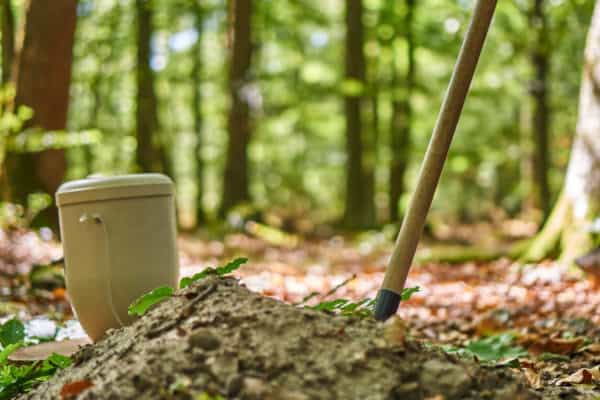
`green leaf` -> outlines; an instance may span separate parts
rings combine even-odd
[[[188,286],[194,282],[204,279],[209,276],[215,276],[215,275],[220,277],[230,273],[240,268],[240,267],[249,260],[246,258],[237,258],[224,266],[215,268],[209,267],[191,277],[185,277],[180,280],[180,288],[184,288]]]
[[[405,301],[409,300],[412,296],[414,294],[421,291],[421,288],[418,286],[415,287],[405,288],[402,290],[401,297],[401,301]]]
[[[65,356],[55,353],[54,353],[46,359],[48,363],[61,369],[67,368],[71,365],[72,361],[70,357]]]
[[[4,347],[21,342],[25,339],[25,328],[22,322],[18,320],[13,318],[3,324],[0,328],[0,342],[2,345]]]
[[[538,356],[538,360],[545,361],[569,361],[570,359],[569,357],[564,355],[546,352],[544,352]]]
[[[475,357],[482,362],[497,365],[501,365],[510,366],[517,365],[517,361],[520,357],[524,357],[529,355],[525,349],[519,346],[513,346],[515,335],[509,332],[491,336],[483,339],[472,341],[464,348],[457,347],[449,345],[440,346],[446,353],[455,354],[461,357],[466,357],[470,358]]]
[[[344,96],[353,97],[357,97],[364,93],[365,89],[364,83],[359,80],[351,78],[349,78],[342,81],[340,85],[340,91]]]
[[[523,348],[519,346],[513,346],[514,334],[510,333],[504,333],[495,335],[482,339],[470,342],[466,348],[467,351],[477,357],[479,360],[487,362],[496,362],[502,360],[507,360],[514,359],[528,355],[527,351]]]
[[[340,315],[345,316],[350,316],[367,317],[372,315],[375,302],[375,300],[369,299],[364,299],[355,303],[345,299],[337,299],[329,301],[325,301],[313,306],[307,308],[319,311],[323,311],[336,312]]]
[[[14,352],[23,346],[23,342],[19,342],[19,343],[10,344],[3,349],[0,353],[0,365],[3,365],[7,361],[9,356]]]
[[[128,311],[129,315],[134,315],[141,316],[145,314],[149,308],[171,296],[175,290],[171,287],[167,286],[163,286],[155,289],[150,292],[143,295],[136,300],[129,306]]]
[[[320,311],[334,311],[339,309],[345,306],[349,303],[349,300],[345,299],[338,299],[334,300],[321,302],[318,304],[309,308]]]
[[[21,366],[10,364],[4,364],[0,369],[0,400],[10,399],[31,389],[34,385],[47,380],[55,374],[57,370],[65,368],[71,365],[71,358],[57,354],[53,354],[42,362],[38,361],[27,365]],[[10,345],[13,346],[19,346],[20,344]]]

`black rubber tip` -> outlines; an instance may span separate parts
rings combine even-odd
[[[381,289],[378,293],[374,314],[375,319],[383,322],[395,314],[399,306],[401,299],[400,295],[390,290],[386,289]]]

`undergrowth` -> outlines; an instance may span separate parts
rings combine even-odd
[[[175,289],[169,286],[163,286],[154,289],[140,297],[131,304],[128,309],[128,313],[131,315],[142,316],[153,306],[165,300],[173,295]],[[179,284],[179,288],[185,288],[195,282],[206,278],[210,276],[216,276],[221,277],[231,273],[240,268],[245,263],[249,260],[245,258],[238,258],[223,266],[214,268],[213,267],[209,267],[198,273],[190,277],[186,277],[181,279]]]
[[[57,354],[53,354],[45,360],[19,365],[10,362],[8,358],[12,353],[21,348],[44,341],[47,338],[27,337],[25,327],[22,322],[16,319],[10,319],[0,326],[0,342],[2,349],[0,352],[0,400],[10,399],[17,395],[27,391],[37,384],[47,380],[51,377],[60,369],[68,367],[71,363],[71,358]]]

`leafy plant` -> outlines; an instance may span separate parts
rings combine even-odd
[[[19,366],[5,362],[0,367],[0,400],[9,399],[21,393],[28,391],[36,384],[47,380],[55,374],[60,369],[64,369],[71,365],[71,358],[57,354],[53,354],[45,360],[36,362],[23,366]]]
[[[370,299],[365,299],[358,302],[353,302],[346,299],[336,299],[334,300],[321,302],[317,305],[307,307],[315,310],[333,312],[343,316],[352,316],[367,317],[372,316],[376,302],[376,300]],[[403,289],[401,296],[402,302],[410,299],[413,294],[420,291],[420,286]]]
[[[8,358],[11,354],[20,348],[37,342],[36,338],[27,337],[24,324],[20,321],[14,318],[7,321],[0,326],[0,343],[3,347],[0,351],[0,400],[9,399],[29,390],[38,383],[46,380],[53,376],[56,371],[68,367],[71,363],[71,358],[57,354],[53,354],[45,360],[31,363],[24,365],[16,365],[11,363]]]
[[[354,303],[346,299],[337,299],[335,300],[322,302],[314,306],[307,307],[319,311],[326,311],[338,313],[344,316],[352,316],[367,317],[372,315],[375,302],[375,300],[367,299]]]
[[[474,357],[485,363],[496,363],[501,362],[506,363],[528,355],[528,353],[523,347],[513,345],[515,337],[514,333],[506,332],[470,342],[465,348],[461,348],[450,346],[444,346],[443,348],[446,352],[468,357]]]
[[[128,311],[129,315],[134,315],[141,316],[145,314],[149,308],[161,302],[172,295],[174,291],[172,287],[167,286],[163,286],[155,289],[150,292],[143,295],[136,300],[128,307]]]
[[[215,268],[209,267],[198,273],[190,277],[181,278],[179,286],[180,288],[184,288],[197,281],[205,278],[209,276],[217,276],[221,277],[230,273],[240,268],[240,267],[249,260],[246,258],[237,258],[224,266]]]
[[[421,291],[421,289],[419,286],[415,286],[417,287],[404,288],[401,294],[401,299],[402,301],[406,301],[410,299],[414,294]]]
[[[5,348],[8,346],[16,344],[22,342],[25,338],[25,328],[22,322],[16,319],[11,319],[6,322],[0,327],[0,344]]]
[[[132,303],[128,308],[129,315],[142,316],[153,306],[172,296],[174,289],[168,286],[164,286],[155,289],[141,296]],[[205,278],[209,276],[215,276],[222,277],[238,269],[243,264],[247,262],[247,258],[238,258],[223,266],[214,268],[213,267],[209,267],[191,277],[187,277],[180,280],[179,287],[184,288],[197,281]]]
[[[538,360],[543,361],[569,361],[570,359],[569,357],[565,355],[547,352],[544,352],[538,356]]]

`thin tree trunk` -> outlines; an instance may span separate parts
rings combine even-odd
[[[15,40],[15,28],[14,15],[10,0],[1,0],[0,6],[1,8],[1,13],[2,51],[2,68],[1,83],[4,85],[9,83],[11,79],[13,64]],[[5,162],[6,152],[5,145],[2,145],[1,151],[0,172],[0,184],[1,198],[6,201],[10,200],[10,189],[7,174],[7,168]],[[10,107],[10,104],[5,104],[4,107]]]
[[[2,83],[4,84],[10,81],[13,65],[14,48],[15,44],[14,32],[15,28],[14,15],[10,0],[2,0],[1,6],[2,8]]]
[[[533,101],[532,127],[533,131],[533,171],[534,179],[533,192],[535,200],[545,219],[550,211],[550,192],[548,179],[549,161],[549,121],[548,92],[549,86],[548,79],[550,63],[549,56],[549,48],[547,36],[547,23],[544,11],[544,0],[533,0],[533,6],[530,17],[530,24],[534,27],[536,40],[531,55],[531,64],[534,71],[534,77],[530,84],[530,90]]]
[[[39,127],[45,130],[62,130],[66,128],[74,37],[76,22],[76,0],[28,0],[25,6],[25,14],[21,44],[15,57],[13,70],[16,75],[12,77],[16,84],[15,106],[26,105],[34,110],[33,118],[26,123],[27,127]],[[66,168],[65,150],[52,149],[35,153],[21,154],[9,153],[7,160],[13,201],[26,204],[28,194],[39,191],[53,194],[64,179]],[[49,209],[42,218],[41,222],[55,226],[57,220],[55,209]]]
[[[593,243],[591,232],[598,230],[597,216],[600,211],[600,45],[600,2],[597,2],[595,8],[586,46],[582,82],[579,101],[579,112],[576,133],[562,193],[544,227],[525,254],[524,259],[530,261],[538,260],[553,254],[559,254],[564,261],[571,261],[590,248]]]
[[[102,98],[101,87],[102,75],[101,71],[98,71],[91,80],[90,87],[92,102],[88,124],[88,129],[97,129]],[[83,149],[87,174],[90,175],[93,173],[93,157],[91,145],[86,145]]]
[[[346,185],[344,225],[350,228],[365,228],[375,224],[375,214],[371,175],[368,171],[369,166],[363,158],[367,146],[362,135],[362,110],[365,86],[365,58],[363,49],[364,41],[364,29],[362,21],[363,9],[362,0],[347,0],[345,21],[346,25],[346,46],[345,57],[346,79],[358,83],[360,88],[359,92],[346,95],[344,103],[345,107],[346,131],[346,151],[347,155],[346,172]]]
[[[248,82],[252,51],[251,30],[252,0],[231,0],[230,7],[232,24],[231,35],[232,54],[231,58],[229,75],[229,84],[231,107],[228,122],[228,143],[223,185],[223,194],[221,208],[219,214],[223,216],[236,205],[250,200],[249,189],[249,166],[247,150],[251,135],[249,112],[249,106],[244,94],[244,89]]]
[[[150,63],[152,54],[151,47],[153,28],[152,18],[154,5],[152,0],[136,0],[137,30],[137,67],[136,71],[137,85],[136,132],[137,145],[136,152],[136,162],[142,172],[162,172],[162,162],[156,141],[156,135],[158,128],[157,101],[154,84],[154,74],[151,68]]]
[[[197,187],[196,224],[204,222],[206,218],[202,200],[204,191],[204,164],[202,156],[203,143],[202,130],[203,126],[202,109],[202,94],[200,89],[202,81],[201,73],[202,69],[202,56],[201,52],[202,48],[203,22],[203,11],[201,5],[195,1],[193,6],[194,20],[194,24],[198,37],[196,42],[192,49],[192,68],[191,72],[192,88],[193,92],[192,97],[193,116],[194,130],[196,134],[196,145],[194,153],[196,158],[196,183]]]
[[[405,34],[407,46],[407,69],[402,94],[399,98],[394,95],[392,103],[392,115],[390,131],[392,156],[390,171],[389,194],[389,200],[390,220],[397,223],[400,219],[399,208],[399,201],[406,188],[406,172],[410,157],[411,143],[412,114],[411,99],[414,86],[415,74],[415,44],[413,26],[415,0],[406,0],[406,12],[403,25],[406,30]],[[392,87],[396,88],[400,85],[397,81],[397,67],[393,64]]]

